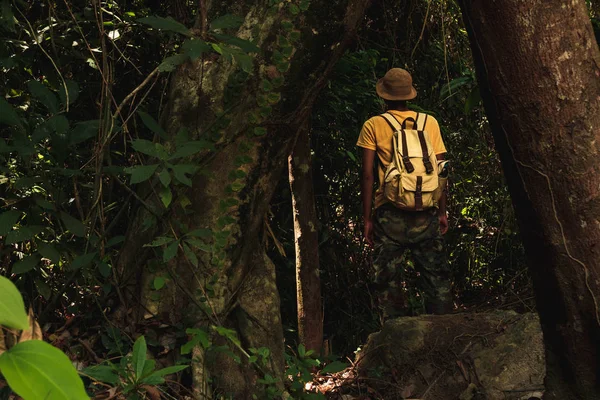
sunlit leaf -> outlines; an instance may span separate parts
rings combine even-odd
[[[28,317],[25,311],[24,303],[21,295],[15,285],[8,279],[0,275],[0,325],[21,330],[27,329],[28,325]]]
[[[32,340],[19,343],[0,355],[0,369],[11,389],[25,400],[57,399],[72,400],[88,399],[83,383],[68,357],[60,350],[40,340]]]
[[[333,361],[321,370],[321,374],[334,373],[340,372],[341,371],[348,367],[348,364],[343,362],[337,361]]]

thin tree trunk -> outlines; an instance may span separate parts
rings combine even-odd
[[[523,238],[533,280],[546,348],[546,399],[600,399],[599,355],[600,335],[599,297],[600,291],[600,56],[584,0],[486,1],[461,0],[463,15],[470,39],[484,103],[504,169]]]
[[[314,350],[318,354],[321,350],[323,339],[323,319],[321,290],[319,272],[319,246],[317,225],[318,223],[316,210],[312,177],[312,166],[309,123],[301,129],[292,153],[288,158],[289,179],[292,196],[292,205],[294,220],[296,267],[298,329],[300,341],[308,350]]]

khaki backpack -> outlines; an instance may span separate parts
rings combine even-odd
[[[439,174],[445,166],[447,161],[438,161],[435,154],[425,127],[427,122],[428,114],[417,113],[416,120],[411,117],[405,119],[401,124],[391,113],[385,113],[380,116],[385,119],[393,130],[393,139],[392,160],[386,170],[383,185],[384,197],[397,207],[403,209],[419,211],[435,207],[442,194],[447,178],[440,178]],[[412,122],[412,127],[408,130],[405,123]]]

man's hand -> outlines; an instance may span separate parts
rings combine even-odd
[[[448,220],[447,215],[443,214],[442,216],[440,213],[439,217],[440,229],[441,234],[443,235],[447,233],[448,229]]]
[[[373,224],[372,219],[365,219],[364,224],[364,236],[365,240],[369,245],[373,246]]]

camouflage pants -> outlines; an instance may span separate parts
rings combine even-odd
[[[410,250],[415,268],[419,275],[418,288],[424,297],[427,312],[437,314],[450,312],[452,307],[452,299],[450,289],[450,273],[444,248],[444,241],[439,229],[439,220],[437,214],[437,209],[415,212],[401,210],[390,204],[385,204],[375,209],[374,224],[374,253],[373,258],[378,305],[382,309],[384,318],[405,315],[407,308],[407,302],[403,287],[406,251]]]

